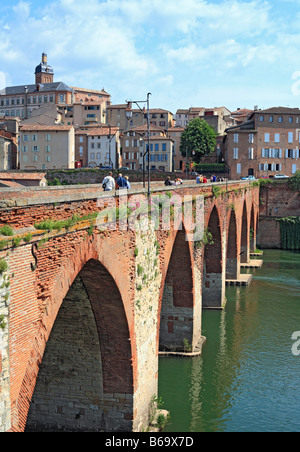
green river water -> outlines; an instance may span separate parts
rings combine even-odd
[[[160,358],[159,367],[159,394],[164,402],[163,408],[170,411],[171,419],[164,432],[300,432],[300,357],[291,351],[295,340],[291,340],[294,332],[300,331],[300,253],[272,250],[264,251],[264,264],[262,268],[251,270],[254,276],[250,287],[227,287],[227,303],[224,311],[203,311],[202,333],[207,339],[201,356],[196,358]]]

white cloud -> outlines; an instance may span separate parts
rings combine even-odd
[[[103,87],[112,94],[112,101],[116,103],[151,92],[153,101],[161,99],[179,103],[174,93],[183,92],[186,99],[201,96],[198,104],[202,104],[203,93],[214,90],[214,85],[224,83],[228,92],[230,84],[235,88],[238,77],[249,87],[253,82],[257,83],[256,72],[268,78],[271,70],[274,81],[284,71],[293,72],[300,69],[298,61],[298,50],[300,42],[300,33],[297,26],[299,17],[295,14],[293,23],[285,23],[283,16],[274,11],[278,1],[252,0],[89,0],[48,0],[41,2],[35,0],[14,2],[8,13],[0,15],[0,52],[1,70],[9,75],[13,84],[31,83],[35,66],[39,63],[42,51],[48,52],[48,60],[55,70],[55,78],[71,85],[79,85],[96,89]],[[256,98],[252,103],[259,103]]]

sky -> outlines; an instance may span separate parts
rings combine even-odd
[[[42,51],[48,54],[48,62],[54,69],[56,81],[62,81],[70,86],[93,89],[105,89],[111,96],[112,104],[125,103],[126,100],[145,101],[150,92],[150,108],[163,108],[175,114],[178,108],[203,107],[209,108],[224,106],[233,111],[239,108],[253,109],[255,105],[262,109],[277,106],[300,107],[300,0],[97,0],[0,0],[0,89],[10,86],[34,83],[34,70],[41,60]]]

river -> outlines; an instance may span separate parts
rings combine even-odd
[[[300,357],[292,352],[293,341],[292,336],[294,332],[300,331],[300,253],[275,250],[266,250],[263,257],[264,263],[263,268],[251,270],[254,276],[250,287],[230,287],[226,289],[227,303],[224,311],[203,311],[202,333],[207,339],[201,356],[196,358],[159,358],[159,395],[164,403],[163,408],[169,410],[172,417],[164,432],[300,432]]]

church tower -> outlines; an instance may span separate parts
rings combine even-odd
[[[47,63],[47,54],[43,53],[42,56],[42,62],[36,67],[35,72],[35,82],[36,84],[40,84],[53,83],[54,76],[54,72],[52,67]]]

